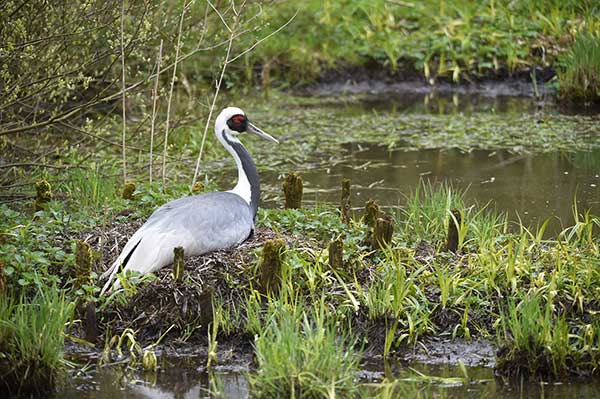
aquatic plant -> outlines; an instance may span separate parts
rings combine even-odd
[[[560,57],[560,63],[557,72],[560,94],[563,99],[600,102],[600,34],[596,34],[591,32],[583,32],[577,36],[567,52]]]
[[[0,295],[0,393],[9,397],[14,397],[20,395],[40,395],[48,393],[54,389],[66,366],[62,356],[64,343],[64,331],[66,324],[73,316],[74,304],[66,299],[55,286],[38,291],[33,298],[27,299],[24,295],[20,295],[17,299],[11,295]]]
[[[568,345],[564,346],[564,336],[550,334],[545,346],[553,348],[551,354],[542,351],[546,363],[517,363],[525,358],[511,355],[514,362],[497,372],[510,375],[509,370],[536,368],[529,375],[547,371],[551,374],[594,373],[599,363],[598,326],[596,313],[600,271],[596,266],[600,261],[599,218],[574,206],[572,225],[556,236],[548,235],[546,221],[536,228],[510,221],[491,207],[467,204],[464,194],[444,185],[424,185],[408,195],[406,205],[393,213],[395,228],[391,242],[383,248],[373,249],[369,242],[369,228],[357,216],[346,225],[335,207],[324,204],[309,209],[263,210],[257,215],[258,237],[283,239],[285,255],[281,264],[281,285],[278,293],[259,291],[261,241],[253,241],[251,246],[208,256],[198,262],[215,262],[213,267],[203,269],[203,282],[186,272],[175,297],[169,270],[164,271],[145,287],[131,287],[129,295],[120,295],[98,302],[105,316],[100,322],[117,337],[108,348],[117,349],[119,340],[131,367],[145,364],[153,369],[153,346],[140,350],[148,339],[153,341],[171,327],[169,337],[176,345],[185,342],[206,342],[206,328],[212,320],[218,329],[210,334],[212,348],[227,346],[231,339],[247,341],[256,335],[267,364],[273,358],[273,370],[265,366],[267,382],[256,384],[257,392],[268,392],[278,379],[297,386],[309,380],[293,370],[317,367],[299,355],[287,377],[275,370],[285,360],[270,352],[267,344],[277,346],[292,342],[299,348],[315,342],[319,325],[327,331],[322,345],[337,339],[350,352],[353,344],[367,345],[369,350],[390,357],[402,346],[417,344],[432,336],[472,339],[500,336],[508,354],[520,354],[523,340],[513,341],[512,330],[524,337],[527,333],[522,320],[511,316],[508,298],[519,298],[513,307],[521,312],[521,295],[539,298],[539,320],[551,320],[543,334],[558,325],[557,334],[567,326],[569,332]],[[4,247],[17,256],[11,262],[3,253],[1,260],[13,270],[7,281],[14,286],[22,278],[28,290],[51,278],[43,265],[62,264],[34,238],[40,235],[57,237],[84,224],[84,212],[76,213],[69,223],[64,221],[62,204],[52,201],[33,221],[5,206],[0,206],[8,234]],[[135,200],[144,213],[153,209],[149,204],[161,201],[175,193],[161,194],[160,190],[141,184]],[[454,207],[461,213],[460,244],[455,253],[445,250],[447,229]],[[122,216],[100,231],[92,230],[89,241],[92,248],[107,231],[119,238],[128,226]],[[338,236],[343,242],[342,265],[334,268],[329,264],[327,245]],[[38,251],[37,271],[43,275],[36,278],[33,268],[17,255]],[[206,280],[215,288],[213,306],[203,304]],[[323,364],[330,365],[346,353],[321,349],[328,355]],[[59,274],[52,277],[69,288],[71,280],[68,276]],[[117,196],[114,206],[118,209],[129,205]],[[194,309],[208,309],[207,318],[200,318]],[[50,241],[43,245],[59,249],[62,241]],[[23,245],[18,252],[16,237],[21,237]],[[551,303],[552,311],[547,318],[545,305]],[[126,326],[118,320],[134,320]],[[321,321],[321,306],[327,310]],[[339,389],[345,391],[345,382],[340,382]],[[112,253],[105,249],[105,257],[110,258]],[[73,262],[66,255],[62,262]],[[144,311],[147,318],[138,318]]]
[[[358,391],[358,387],[355,381],[358,368],[359,355],[352,348],[352,342],[346,335],[337,333],[334,323],[325,316],[325,305],[321,301],[321,306],[313,313],[304,312],[300,306],[279,308],[272,313],[262,332],[256,338],[254,344],[258,367],[255,373],[249,374],[253,394],[259,397],[293,397],[298,398],[349,397]]]
[[[577,365],[577,359],[569,359],[569,356],[578,353],[577,348],[570,347],[569,326],[564,316],[555,316],[552,301],[544,303],[539,296],[535,295],[530,297],[523,297],[519,302],[509,301],[507,309],[503,311],[500,319],[502,331],[500,342],[502,346],[498,353],[498,361],[497,368],[501,374],[505,375],[529,378],[552,375],[556,377],[567,371],[573,365]]]

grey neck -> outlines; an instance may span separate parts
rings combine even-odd
[[[233,151],[239,158],[241,164],[238,168],[238,174],[240,179],[244,174],[250,185],[250,203],[249,205],[252,210],[253,217],[256,216],[260,200],[260,180],[257,169],[249,153],[246,149],[239,141],[230,141],[223,130],[222,135],[225,142],[230,146]]]

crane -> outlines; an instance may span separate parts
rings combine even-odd
[[[158,208],[127,242],[119,256],[100,279],[108,278],[101,292],[103,294],[113,285],[114,290],[119,287],[119,281],[112,282],[120,269],[135,271],[145,274],[153,272],[173,262],[173,248],[182,246],[186,256],[200,255],[216,250],[230,248],[240,244],[252,235],[254,223],[260,200],[260,180],[254,161],[239,139],[242,134],[248,132],[278,144],[279,141],[250,122],[242,109],[235,107],[226,107],[217,117],[215,123],[215,133],[217,138],[235,160],[238,172],[238,181],[233,189],[225,192],[213,192],[190,196],[171,201]]]

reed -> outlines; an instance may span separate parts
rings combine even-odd
[[[65,362],[63,358],[64,334],[65,324],[72,319],[74,308],[74,303],[68,302],[56,288],[52,287],[37,292],[33,298],[29,300],[22,296],[17,299],[8,294],[0,296],[0,363],[0,393],[8,397],[35,395],[44,395],[53,390],[65,369]]]
[[[351,349],[352,341],[344,335],[338,335],[334,324],[325,317],[324,302],[314,314],[302,311],[300,306],[279,309],[256,338],[254,343],[258,367],[256,373],[251,374],[250,381],[254,396],[259,397],[293,397],[298,398],[349,397],[357,393],[358,387],[355,380],[358,369],[359,355]]]
[[[600,35],[589,32],[579,33],[566,53],[561,56],[559,67],[557,73],[560,91],[560,96],[564,99],[569,99],[579,101],[589,101],[600,102]]]

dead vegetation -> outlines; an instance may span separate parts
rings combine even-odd
[[[257,251],[267,240],[282,239],[288,247],[296,239],[291,236],[280,236],[269,228],[257,228],[254,234],[240,246],[226,250],[221,250],[200,256],[186,257],[184,274],[181,282],[174,281],[172,267],[168,266],[155,273],[156,277],[146,285],[142,285],[125,294],[128,299],[111,301],[101,312],[101,330],[111,329],[112,334],[130,328],[137,331],[137,338],[143,341],[155,340],[173,325],[173,336],[189,336],[196,330],[206,331],[206,327],[212,320],[212,301],[215,296],[231,304],[243,301],[241,287],[258,287],[259,283],[256,272],[257,260]],[[96,260],[94,268],[98,275],[105,271],[119,254],[128,239],[141,225],[143,221],[133,221],[126,223],[117,223],[85,233],[81,237],[95,250]]]

